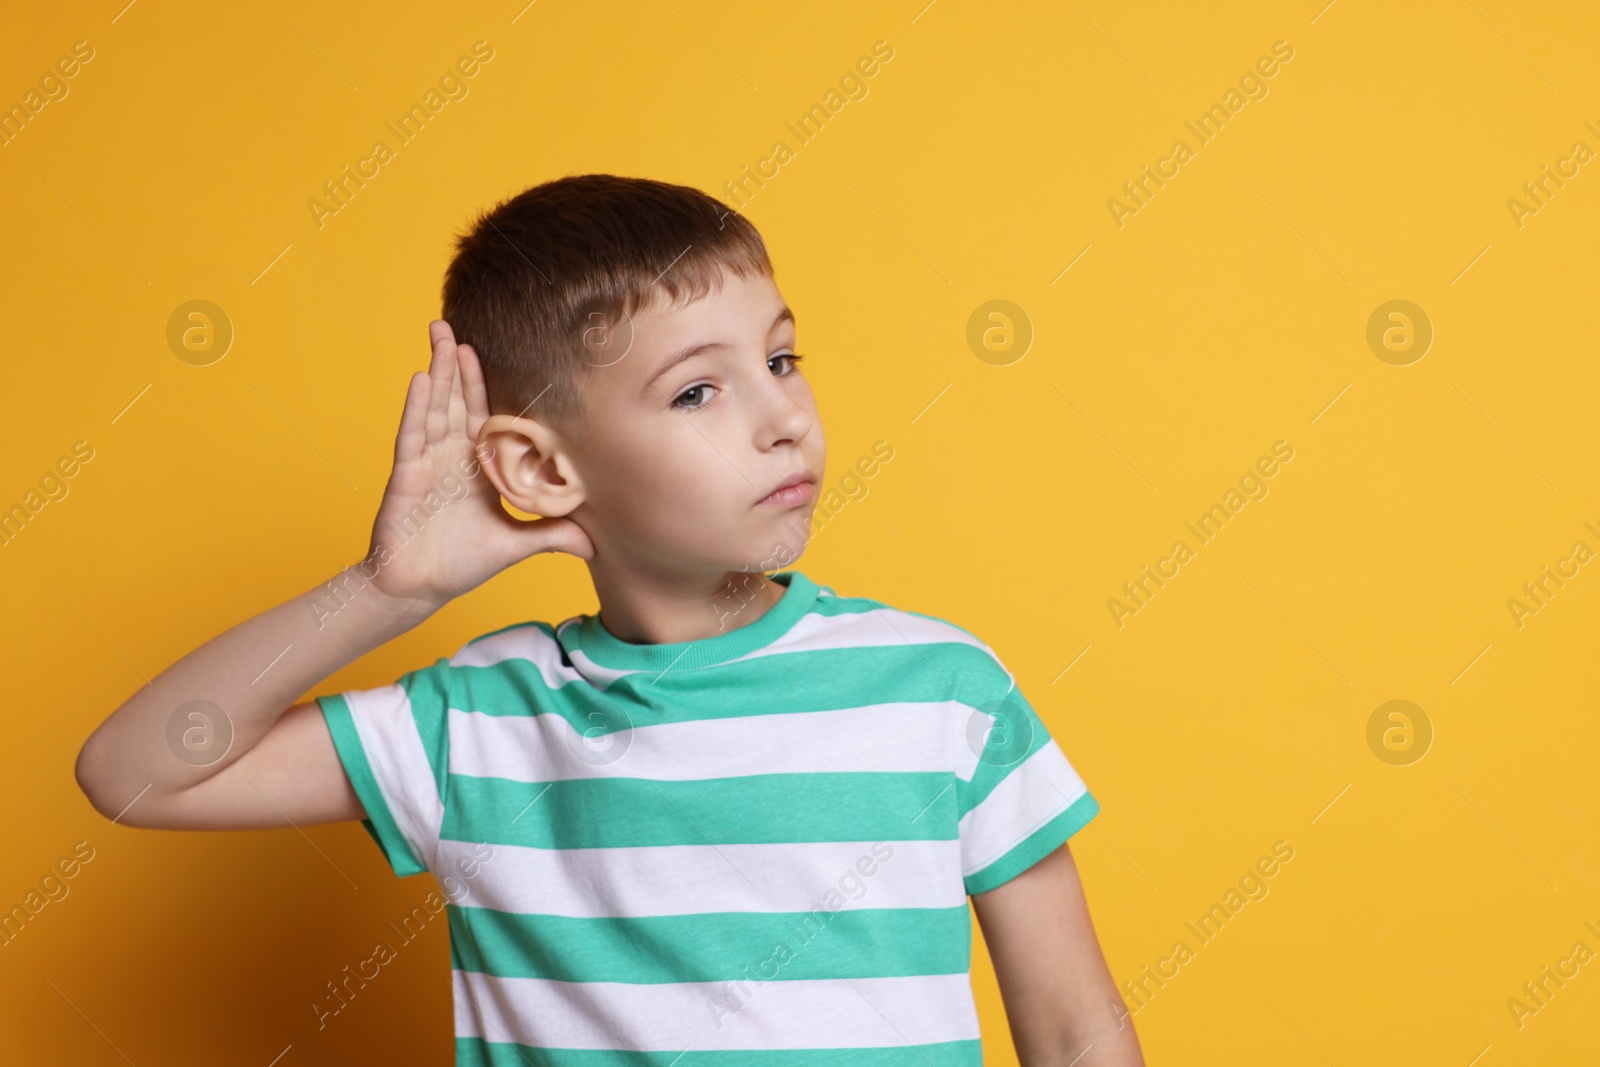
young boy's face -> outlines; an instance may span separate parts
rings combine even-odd
[[[688,305],[670,306],[664,297],[639,312],[586,357],[595,366],[585,391],[586,428],[567,448],[583,485],[583,504],[572,515],[589,534],[601,556],[623,556],[665,573],[719,575],[728,570],[773,570],[788,566],[804,550],[826,460],[825,440],[813,393],[793,357],[797,337],[794,320],[771,277],[746,279],[724,271],[721,286]],[[796,474],[808,477],[810,485],[795,499],[763,500]]]

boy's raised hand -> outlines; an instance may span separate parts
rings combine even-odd
[[[447,323],[434,321],[431,370],[412,377],[396,441],[394,467],[375,521],[368,561],[342,569],[333,579],[234,626],[201,645],[133,693],[85,741],[75,767],[76,779],[97,811],[121,825],[216,830],[332,822],[366,818],[364,806],[344,770],[323,713],[315,701],[293,702],[317,682],[421,622],[444,604],[530,554],[555,550],[593,559],[594,544],[579,525],[567,516],[521,521],[508,514],[474,451],[478,433],[490,419],[485,386],[475,352],[457,344]],[[173,724],[195,705],[229,732],[220,752],[200,760],[174,740]],[[378,596],[342,596],[354,568]],[[330,589],[340,605],[330,612]]]
[[[505,512],[494,484],[482,470],[475,450],[478,433],[490,414],[480,365],[470,345],[457,345],[451,328],[443,319],[431,322],[432,359],[428,373],[418,372],[411,378],[395,446],[394,465],[375,523],[363,574],[385,595],[430,613],[511,565],[542,551],[562,551],[587,559],[596,553],[592,542],[579,524],[564,516],[522,521]]]

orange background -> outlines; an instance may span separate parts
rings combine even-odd
[[[824,585],[958,621],[995,647],[1105,808],[1073,842],[1113,975],[1135,979],[1280,839],[1295,855],[1135,1016],[1150,1063],[1552,1065],[1599,1049],[1600,967],[1588,964],[1519,1028],[1506,1002],[1600,926],[1595,707],[1600,577],[1591,561],[1521,626],[1506,603],[1581,540],[1600,550],[1593,308],[1600,180],[1591,161],[1521,224],[1507,202],[1600,126],[1600,16],[1582,3],[1112,5],[1107,3],[760,5],[732,3],[368,5],[362,10],[284,0],[232,9],[118,1],[12,11],[0,44],[0,102],[9,108],[82,39],[95,55],[0,153],[8,253],[0,264],[9,353],[0,503],[9,508],[80,440],[95,454],[0,554],[11,699],[0,763],[0,907],[16,904],[81,840],[95,856],[0,955],[8,1053],[21,1063],[449,1062],[451,1017],[445,929],[430,929],[320,1033],[308,1003],[434,886],[393,877],[358,824],[224,834],[127,830],[95,815],[71,778],[79,744],[137,686],[216,633],[319,583],[364,553],[409,373],[424,366],[450,241],[480,207],[560,174],[603,171],[693,184],[714,194],[786,139],[793,154],[744,208],[768,240],[830,436],[829,484],[882,439],[895,456],[814,541],[798,566]],[[595,608],[581,561],[542,556],[491,581],[313,691],[381,685],[491,629]],[[339,213],[317,226],[306,204],[480,39],[495,56]],[[1279,440],[1295,452],[1250,502],[1121,628],[1106,605]],[[221,306],[236,332],[226,356],[205,367],[179,360],[165,338],[172,311],[193,298]],[[1422,358],[1396,366],[1367,345],[1368,318],[1390,299],[1413,301],[1435,332]],[[881,39],[895,54],[808,145],[785,130]],[[1204,146],[1186,129],[1281,40],[1294,54]],[[1406,752],[1368,747],[1368,719],[1388,700],[1412,701],[1434,734],[1421,760]],[[1183,138],[1194,156],[1119,227],[1107,202]],[[1009,300],[1032,327],[1029,349],[969,347],[975,309]],[[989,1063],[1016,1062],[982,944],[974,966]]]

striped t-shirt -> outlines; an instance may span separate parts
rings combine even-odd
[[[318,698],[343,765],[368,814],[365,824],[400,877],[431,870],[446,889],[458,1065],[757,1067],[950,1067],[982,1064],[979,1024],[970,981],[971,927],[967,896],[996,888],[1056,849],[1095,815],[1099,806],[991,648],[964,629],[934,617],[836,593],[796,571],[784,571],[782,597],[754,621],[703,639],[671,644],[628,644],[609,633],[594,615],[515,625],[471,640],[456,654],[384,687]]]

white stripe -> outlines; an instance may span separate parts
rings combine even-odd
[[[812,611],[805,614],[782,635],[767,645],[715,665],[720,666],[777,654],[857,648],[948,643],[965,644],[985,651],[1011,682],[1012,676],[985,643],[950,623],[901,610],[886,607],[857,613],[828,614]],[[638,671],[600,666],[580,650],[573,650],[569,658],[583,675],[603,688],[618,678]],[[556,627],[559,636],[567,625],[580,625],[581,617],[574,617]]]
[[[966,740],[974,708],[956,701],[880,704],[825,711],[750,715],[628,726],[618,705],[597,713],[593,727],[580,730],[559,714],[499,715],[454,709],[449,712],[451,773],[528,782],[610,777],[628,777],[681,781],[763,774],[849,772],[952,772],[969,781],[979,754]]]
[[[962,875],[966,878],[998,859],[1084,795],[1088,789],[1052,738],[1010,771],[979,804],[962,817],[959,828],[962,850]]]
[[[891,608],[885,607],[862,612],[833,614],[811,612],[804,616],[784,634],[768,645],[751,653],[751,657],[789,652],[887,646],[959,643],[990,651],[983,642],[950,623]]]
[[[733,983],[665,983],[567,982],[527,978],[496,978],[478,972],[454,971],[456,1035],[543,1048],[681,1052],[686,1051],[896,1047],[980,1038],[978,1021],[968,973],[880,978],[784,980],[777,960],[777,980]]]
[[[562,651],[558,643],[538,626],[532,624],[473,639],[450,659],[451,667],[487,667],[514,660],[529,662],[538,670],[546,686],[552,690],[583,679],[583,675],[562,661]]]
[[[413,715],[408,696],[401,685],[395,684],[368,690],[349,691],[342,694],[351,710],[353,723],[384,800],[401,833],[423,866],[432,868],[443,818],[443,805]]]
[[[439,844],[436,874],[448,899],[457,906],[490,908],[502,912],[586,918],[630,917],[731,912],[800,912],[826,909],[829,889],[845,901],[843,908],[947,908],[966,904],[965,888],[957,874],[961,844],[955,840],[648,846],[556,850],[499,844],[482,844],[446,839]]]

